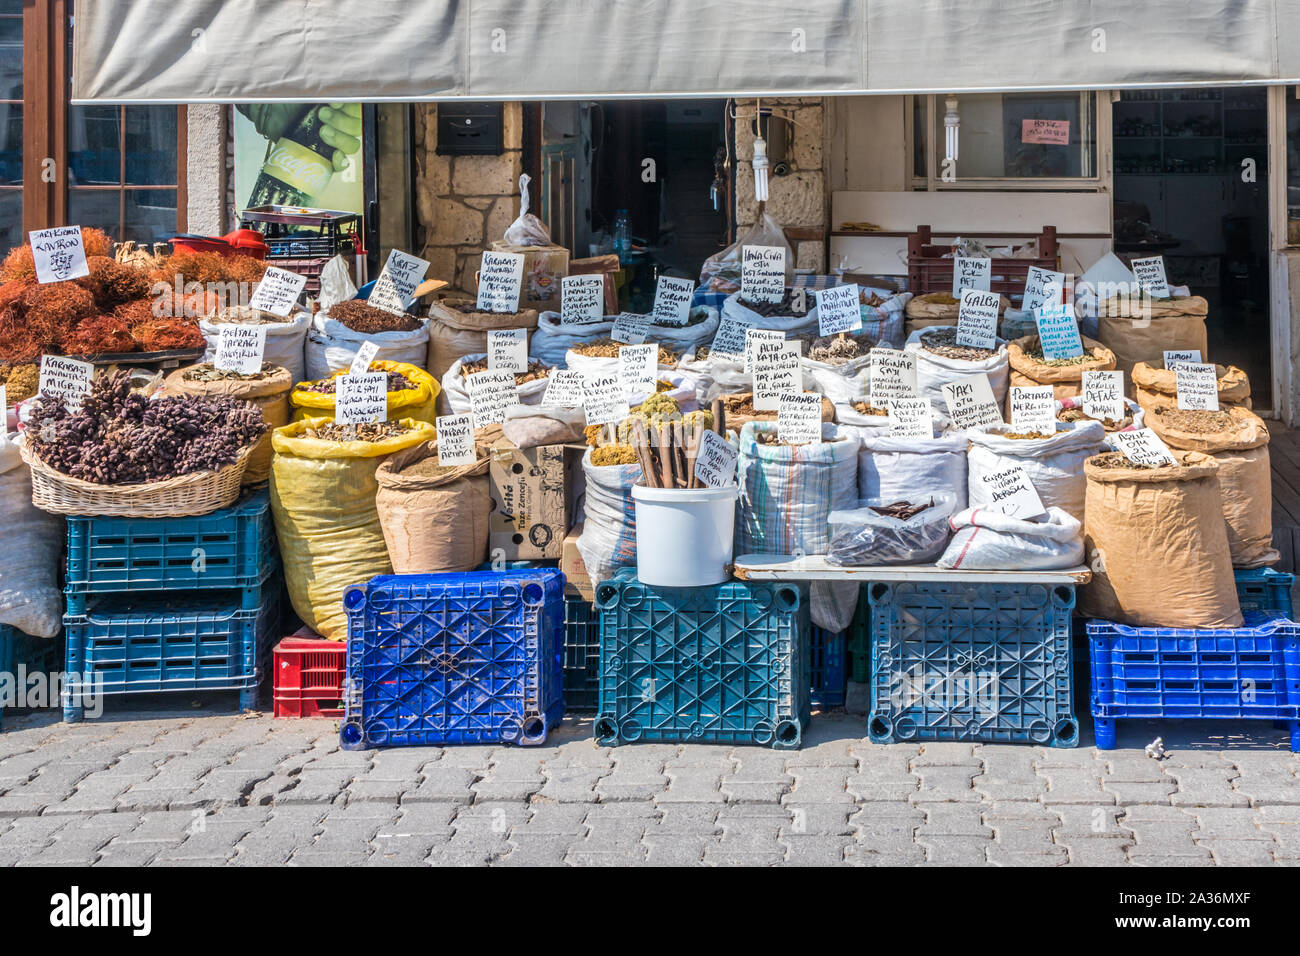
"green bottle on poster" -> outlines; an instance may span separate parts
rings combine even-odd
[[[270,205],[305,206],[324,191],[333,175],[332,149],[320,137],[319,107],[313,105],[307,108],[290,132],[276,142],[267,155],[246,206],[248,208]]]

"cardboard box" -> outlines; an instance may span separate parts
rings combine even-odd
[[[489,471],[491,506],[489,530],[489,556],[506,560],[551,560],[560,558],[572,511],[570,487],[575,465],[580,471],[577,446],[549,445],[521,450],[503,437],[492,445]]]
[[[577,547],[577,540],[583,530],[583,525],[579,524],[564,538],[559,568],[566,576],[566,593],[580,597],[589,602],[594,601],[594,585],[589,576],[585,564]]]
[[[569,274],[569,252],[567,248],[554,244],[542,246],[515,246],[503,240],[497,240],[492,243],[492,252],[522,253],[525,257],[519,308],[558,311],[561,293],[561,279]]]

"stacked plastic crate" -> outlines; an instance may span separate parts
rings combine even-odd
[[[37,673],[45,674],[58,670],[56,655],[57,641],[35,638],[9,625],[0,625],[0,675],[11,675],[7,688],[4,680],[0,676],[0,727],[3,727],[4,708],[27,706],[25,695],[29,677]]]
[[[258,709],[258,689],[267,671],[271,644],[279,630],[281,585],[278,553],[265,486],[246,493],[236,505],[202,516],[161,518],[68,517],[67,521],[64,719],[79,721],[91,696],[165,692],[238,691],[242,709]]]

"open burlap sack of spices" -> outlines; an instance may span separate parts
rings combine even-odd
[[[916,330],[937,326],[956,326],[958,319],[960,300],[947,292],[936,292],[916,296],[907,302],[904,310],[905,320],[905,334],[909,336]],[[1003,315],[1010,305],[1010,300],[1005,296],[1000,296],[999,316]]]
[[[1086,486],[1084,531],[1085,559],[1092,571],[1092,580],[1080,590],[1079,615],[1138,626],[1197,628],[1241,627],[1243,623],[1230,559],[1218,477],[1219,464],[1207,454],[1175,451],[1179,464],[1155,467],[1132,466],[1124,455],[1115,452],[1098,455],[1085,463]]]
[[[1227,406],[1216,412],[1179,410],[1173,401],[1150,408],[1146,416],[1146,424],[1173,449],[1201,452],[1211,456],[1219,466],[1218,474],[1232,563],[1236,568],[1256,568],[1276,563],[1281,557],[1272,546],[1272,510],[1269,432],[1263,420],[1243,406]]]
[[[1138,404],[1145,410],[1159,405],[1176,405],[1177,390],[1176,373],[1165,368],[1162,359],[1154,362],[1139,362],[1134,365],[1131,376],[1133,390]],[[1226,366],[1215,364],[1219,405],[1242,405],[1251,408],[1251,388],[1249,378],[1244,371],[1234,366]]]
[[[403,574],[471,571],[486,560],[491,506],[488,473],[490,458],[484,455],[471,465],[440,466],[436,440],[399,451],[383,461],[376,472],[377,490],[375,503],[394,573]]]
[[[1186,296],[1166,299],[1145,298],[1132,300],[1122,297],[1111,298],[1100,305],[1098,338],[1115,354],[1116,362],[1115,368],[1124,372],[1128,383],[1137,362],[1162,365],[1164,350],[1196,350],[1205,355],[1208,348],[1205,322],[1209,307],[1203,297]],[[1150,315],[1141,314],[1148,307]]]
[[[1082,376],[1084,372],[1114,370],[1116,362],[1115,354],[1099,342],[1081,335],[1084,355],[1078,359],[1048,360],[1044,358],[1039,336],[1031,334],[1008,343],[1009,387],[1053,386],[1054,398],[1059,401],[1080,395],[1082,391]]]
[[[272,456],[272,432],[289,422],[289,393],[294,383],[289,369],[267,363],[254,378],[237,373],[221,371],[206,363],[177,369],[167,376],[160,391],[162,395],[196,396],[211,399],[227,397],[248,401],[260,408],[268,429],[254,447],[242,479],[243,484],[254,484],[269,479]]]
[[[434,303],[430,310],[428,327],[429,338],[426,368],[439,381],[454,362],[467,355],[487,353],[487,331],[522,328],[531,331],[537,328],[538,312],[534,309],[522,309],[513,313],[490,313],[477,311],[475,299],[448,298]]]

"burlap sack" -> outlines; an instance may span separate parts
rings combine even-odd
[[[268,480],[270,473],[272,454],[272,431],[289,423],[289,393],[294,383],[289,369],[273,365],[264,365],[263,370],[269,374],[264,379],[252,380],[186,381],[184,375],[192,366],[176,369],[167,376],[160,391],[164,395],[197,396],[208,398],[229,397],[248,401],[258,406],[268,427],[267,431],[254,447],[242,480],[244,484],[253,484]]]
[[[523,328],[531,331],[537,327],[539,313],[534,309],[524,309],[512,314],[461,312],[455,305],[472,305],[475,300],[448,298],[434,303],[430,310],[427,370],[439,381],[454,362],[464,355],[487,352],[487,331],[492,330]]]
[[[1168,350],[1197,350],[1204,356],[1208,348],[1205,320],[1208,309],[1206,301],[1199,297],[1183,297],[1160,300],[1151,299],[1131,300],[1120,297],[1107,300],[1099,310],[1099,339],[1115,353],[1117,369],[1124,372],[1128,394],[1132,397],[1131,375],[1137,362],[1163,365],[1163,351]],[[1138,305],[1150,308],[1150,316],[1132,315]]]
[[[1134,365],[1131,377],[1136,399],[1145,410],[1154,406],[1175,403],[1177,394],[1176,373],[1166,370],[1161,359],[1153,363],[1139,362]],[[1247,373],[1236,367],[1215,364],[1219,405],[1241,405],[1251,408],[1251,386]]]
[[[1281,556],[1272,546],[1272,508],[1270,458],[1268,449],[1269,433],[1263,419],[1241,406],[1229,406],[1221,409],[1233,418],[1233,426],[1210,434],[1186,432],[1170,426],[1164,414],[1174,403],[1167,401],[1147,411],[1146,423],[1173,449],[1196,451],[1211,455],[1219,465],[1218,476],[1232,562],[1235,568],[1256,568],[1276,563]]]
[[[432,441],[401,451],[382,462],[376,473],[376,506],[393,571],[399,574],[470,571],[486,560],[491,506],[488,473],[490,459],[484,455],[473,464],[437,469],[437,441]],[[426,463],[420,474],[413,473],[421,463]]]
[[[724,405],[725,424],[728,429],[735,429],[738,433],[745,423],[752,421],[777,421],[777,411],[751,411],[742,414],[738,409],[742,406],[752,405],[753,396],[752,392],[738,392],[719,396]],[[835,409],[833,403],[827,398],[823,396],[821,406],[823,423],[833,423],[835,419]]]
[[[1174,452],[1181,465],[1152,468],[1102,468],[1097,463],[1117,453],[1100,454],[1083,465],[1087,481],[1085,503],[1085,559],[1092,571],[1092,581],[1080,589],[1079,615],[1138,626],[1199,628],[1240,627],[1243,621],[1235,589],[1215,460],[1199,452]]]
[[[1060,366],[1044,364],[1041,360],[1030,357],[1027,352],[1039,350],[1039,335],[1032,334],[1008,343],[1009,377],[1009,387],[1029,387],[1049,384],[1053,386],[1055,400],[1060,401],[1080,395],[1082,391],[1082,376],[1085,371],[1106,371],[1115,369],[1115,355],[1098,341],[1085,337],[1081,337],[1087,360],[1077,364]]]
[[[915,330],[938,326],[956,326],[960,305],[949,292],[939,292],[915,296],[905,305],[905,335],[910,336]],[[1010,300],[1005,296],[1000,296],[999,315],[1003,314],[1010,305]]]

